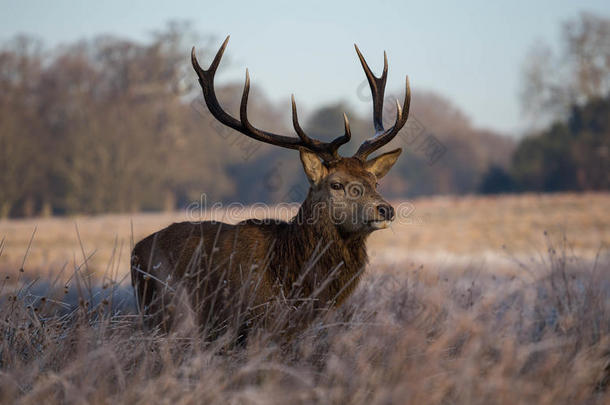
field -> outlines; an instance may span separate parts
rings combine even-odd
[[[372,269],[390,266],[402,267],[406,263],[456,267],[475,267],[513,270],[515,258],[527,261],[534,257],[536,261],[547,248],[545,232],[554,244],[559,244],[565,235],[569,243],[570,253],[582,259],[593,259],[600,249],[610,245],[610,194],[584,194],[531,195],[498,197],[433,197],[393,203],[398,209],[398,219],[390,229],[374,233],[368,243]],[[87,258],[88,267],[102,275],[114,257],[114,266],[120,277],[128,273],[127,260],[132,243],[174,222],[214,218],[233,223],[248,217],[289,217],[288,209],[277,209],[273,207],[239,207],[229,211],[201,212],[197,209],[185,212],[62,218],[39,218],[24,220],[0,220],[0,238],[5,237],[4,250],[0,258],[0,271],[17,273],[27,252],[26,267],[31,274],[43,274],[66,267],[69,274]]]
[[[609,403],[610,359],[610,194],[562,194],[494,197],[436,197],[393,203],[403,208],[395,225],[372,236],[369,242],[371,263],[356,293],[339,310],[329,310],[304,331],[286,342],[278,331],[260,330],[242,346],[235,346],[229,335],[213,342],[205,341],[187,321],[171,335],[145,333],[129,301],[128,255],[132,242],[174,221],[216,216],[235,222],[251,213],[259,217],[263,211],[246,209],[236,212],[149,214],[0,221],[0,268],[4,278],[0,293],[0,403],[185,404],[213,403],[258,404],[274,403],[371,404],[402,403],[426,404]],[[44,292],[39,285],[53,286],[52,292]]]

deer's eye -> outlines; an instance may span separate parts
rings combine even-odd
[[[331,188],[334,190],[339,190],[343,189],[343,185],[342,184],[337,182],[333,182],[332,184],[331,182]]]

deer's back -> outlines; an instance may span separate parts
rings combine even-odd
[[[206,221],[175,223],[147,237],[136,244],[132,253],[132,283],[135,287],[140,310],[149,314],[161,310],[160,305],[164,300],[161,296],[168,291],[174,291],[180,283],[190,294],[197,297],[200,301],[213,294],[232,297],[248,284],[254,287],[248,290],[251,295],[249,305],[261,305],[273,295],[273,281],[268,272],[269,251],[279,227],[285,226],[285,223],[256,224],[252,220],[233,225],[217,222]]]

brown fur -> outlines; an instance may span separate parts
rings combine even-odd
[[[367,262],[365,241],[373,229],[368,221],[377,219],[378,213],[371,214],[362,208],[368,204],[376,207],[385,203],[375,190],[377,178],[371,171],[370,164],[354,158],[344,158],[332,164],[324,163],[322,168],[314,161],[304,160],[302,150],[302,159],[308,177],[317,170],[324,172],[317,182],[313,181],[307,197],[294,218],[288,222],[269,220],[247,220],[234,225],[208,221],[195,223],[189,222],[176,223],[142,240],[135,246],[132,256],[132,283],[135,287],[140,311],[150,317],[151,325],[161,324],[167,330],[176,311],[171,301],[180,287],[187,294],[199,324],[209,330],[225,327],[232,323],[237,328],[243,328],[241,324],[260,315],[260,310],[281,297],[290,305],[296,306],[306,300],[314,310],[340,305],[356,287]],[[331,190],[330,183],[338,179],[351,183],[358,182],[365,192],[350,205],[344,203],[341,191]],[[331,210],[347,210],[357,218],[348,225],[339,223],[331,216]],[[398,156],[394,152],[392,164]],[[385,161],[385,154],[377,158]],[[241,307],[236,309],[236,301]]]
[[[210,112],[219,122],[256,140],[292,149],[298,149],[305,173],[310,183],[310,190],[297,215],[289,222],[247,220],[235,225],[212,222],[174,224],[146,238],[137,244],[132,253],[132,279],[140,311],[154,325],[160,324],[166,330],[172,323],[190,313],[209,334],[215,335],[232,326],[239,334],[254,323],[294,330],[311,319],[318,309],[340,305],[355,288],[367,262],[365,242],[371,231],[387,227],[394,218],[394,209],[376,192],[377,180],[388,172],[401,153],[400,148],[368,160],[369,155],[391,141],[406,123],[410,104],[410,90],[407,78],[404,106],[397,105],[396,122],[386,131],[382,124],[383,97],[387,75],[387,61],[384,57],[383,75],[378,78],[373,75],[359,50],[355,47],[372,92],[375,135],[363,142],[353,157],[346,158],[339,156],[338,149],[352,138],[349,122],[344,113],[344,134],[329,142],[312,139],[300,128],[294,96],[292,100],[293,125],[298,137],[279,135],[257,129],[247,119],[247,106],[250,83],[247,71],[238,120],[222,109],[214,91],[214,76],[228,42],[227,36],[207,71],[202,69],[192,48],[191,61],[202,88],[204,98]],[[283,312],[285,308],[307,308],[306,316],[278,316]],[[286,319],[289,325],[284,325],[276,319]],[[295,317],[302,322],[291,322]]]

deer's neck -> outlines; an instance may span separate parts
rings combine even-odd
[[[288,267],[278,270],[277,278],[293,282],[302,277],[308,293],[315,290],[330,277],[328,287],[320,298],[327,301],[331,300],[338,304],[351,293],[364,269],[367,263],[366,242],[368,234],[343,234],[333,223],[329,214],[326,210],[316,210],[308,198],[302,205],[297,214],[287,225],[276,242],[278,263],[288,263],[291,268],[298,271],[290,271]]]

